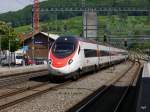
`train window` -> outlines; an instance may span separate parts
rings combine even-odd
[[[120,52],[120,54],[124,55],[128,55],[128,53],[126,52]]]
[[[97,57],[97,51],[92,49],[84,49],[84,54],[86,58],[91,57]]]
[[[68,56],[73,53],[75,49],[75,45],[72,43],[55,43],[52,49],[53,54],[57,57],[59,58],[63,58]]]
[[[107,51],[101,50],[100,53],[101,58],[103,56],[109,56],[112,55],[108,52],[110,51]]]
[[[69,52],[74,51],[74,45],[73,44],[63,43],[59,43],[55,45],[55,49],[53,49],[57,52],[61,52],[64,51]]]
[[[23,59],[23,56],[16,56],[16,59]]]

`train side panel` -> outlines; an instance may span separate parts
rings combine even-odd
[[[83,60],[82,63],[83,61],[82,66],[85,67],[92,66],[100,64],[98,63],[99,61],[98,62],[97,51],[97,44],[82,42],[81,43],[81,47],[83,55],[82,56]]]

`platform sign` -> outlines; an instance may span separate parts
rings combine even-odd
[[[46,44],[46,42],[40,41],[38,40],[33,43],[35,44]]]

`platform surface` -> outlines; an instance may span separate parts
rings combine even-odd
[[[145,63],[144,66],[141,79],[139,92],[139,96],[138,103],[137,112],[150,112],[150,61],[149,63]]]
[[[146,63],[145,62],[144,67],[142,75],[142,78],[150,77],[150,63]]]

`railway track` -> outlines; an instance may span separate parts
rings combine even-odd
[[[0,99],[6,98],[14,95],[22,93],[27,91],[37,89],[35,88],[41,87],[48,84],[49,83],[41,83],[43,84],[39,84],[29,87],[27,87],[15,90],[11,92],[5,93],[7,94],[0,95]]]
[[[39,84],[32,86],[28,88],[24,88],[10,92],[6,94],[0,96],[0,110],[2,110],[14,105],[18,104],[19,103],[29,99],[34,98],[47,92],[52,91],[58,89],[58,88],[63,86],[71,82],[69,81],[59,84],[54,84],[46,82],[46,83]]]
[[[55,83],[46,82],[41,84],[39,84],[32,86],[15,90],[6,94],[1,95],[0,98],[0,110],[2,110],[17,104],[21,102],[26,101],[26,100],[34,98],[45,93],[56,90],[72,82],[73,81],[68,81],[63,83],[57,84],[59,83],[55,84],[57,83],[53,84]],[[88,77],[88,75],[85,76],[80,78],[78,81],[82,80]]]
[[[24,82],[32,78],[42,76],[48,75],[48,71],[44,69],[45,70],[38,70],[33,72],[32,70],[32,72],[28,72],[20,73],[12,74],[4,75],[0,76],[0,87],[8,86],[11,85]]]
[[[119,112],[121,108],[121,106],[122,106],[127,95],[130,90],[130,89],[133,84],[134,86],[136,82],[139,77],[140,72],[141,68],[141,64],[139,62],[138,65],[139,63],[137,70],[134,74],[131,80],[129,86],[128,84],[127,88],[125,88],[124,92],[122,93],[124,94],[122,94],[120,99],[115,107],[114,111],[112,112]]]
[[[48,70],[47,69],[43,69],[43,70],[32,71],[20,73],[10,73],[6,75],[2,75],[1,74],[0,79],[8,78],[12,78],[13,77],[25,75],[29,74],[34,73],[44,72]]]
[[[134,80],[134,79],[139,72],[140,68],[140,63],[137,63],[133,62],[133,64],[129,67],[127,71],[126,71],[122,74],[114,79],[106,83],[106,85],[102,87],[97,90],[91,95],[89,96],[78,104],[68,110],[67,112],[93,112],[94,109],[94,112],[100,112],[98,111],[107,112],[120,112],[117,110],[119,110],[126,96],[127,95],[131,85],[133,84]],[[130,73],[130,74],[132,73],[131,71],[136,69],[136,72],[134,72],[132,78],[127,87],[124,88],[118,87],[118,88],[114,87],[115,84],[117,83],[124,77]],[[118,96],[118,91],[120,94]],[[113,98],[113,102],[111,101]],[[118,89],[119,88],[119,91],[118,90]],[[115,100],[115,104],[114,102]],[[111,106],[108,106],[109,105]]]
[[[33,86],[22,88],[15,90],[12,91],[5,94],[0,95],[0,110],[3,110],[7,108],[22,102],[27,100],[30,99],[34,98],[45,93],[52,91],[64,86],[65,85],[66,85],[72,82],[73,81],[69,80],[67,81],[59,84],[55,83],[57,84],[53,83],[51,83],[48,81],[44,83],[38,84]],[[87,75],[82,77],[78,80],[76,81],[78,81],[82,80],[88,77],[90,75]],[[21,95],[23,97],[20,97],[20,93]],[[10,77],[12,76],[7,76]],[[31,94],[28,94],[29,93]],[[13,98],[14,97],[16,98]]]
[[[5,94],[0,95],[0,110],[2,110],[14,105],[15,105],[28,99],[30,99],[38,96],[50,91],[52,91],[65,85],[71,82],[72,81],[69,81],[59,84],[50,83],[48,80],[47,82],[39,84],[37,84],[33,86],[22,88],[15,90],[12,91],[7,93],[5,91]],[[9,78],[17,76],[21,76],[22,74],[18,74],[16,75],[9,75],[1,78]],[[78,81],[82,80],[88,77],[90,75],[86,75],[86,76],[81,77]],[[42,71],[38,71],[37,73],[41,73],[45,71],[43,69]],[[23,74],[23,75],[27,75],[25,74]]]

